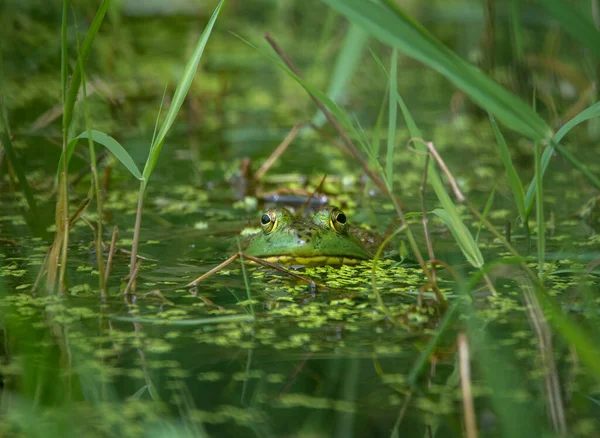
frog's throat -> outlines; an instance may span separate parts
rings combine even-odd
[[[364,261],[363,259],[341,256],[324,256],[304,257],[283,255],[281,256],[277,256],[261,257],[262,259],[272,263],[276,263],[286,265],[320,266],[325,265],[355,265]]]

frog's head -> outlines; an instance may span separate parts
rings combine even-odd
[[[262,231],[252,238],[245,250],[248,254],[275,262],[307,265],[356,263],[360,260],[370,259],[371,255],[357,238],[349,232],[347,216],[336,207],[325,207],[316,212],[309,218],[296,218],[287,208],[272,208],[264,212],[261,218]]]

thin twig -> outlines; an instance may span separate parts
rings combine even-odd
[[[422,220],[427,248],[430,261],[435,259],[435,256],[428,227],[428,220],[426,206],[425,195],[425,191],[427,183],[428,170],[429,164],[429,159],[430,155],[428,153],[425,157],[425,165],[424,165],[422,182],[419,188],[419,193],[421,202],[422,212]],[[431,272],[433,280],[435,281],[436,277],[435,267],[431,264]]]
[[[112,265],[113,255],[114,255],[117,236],[118,234],[118,227],[114,226],[107,260],[105,272],[105,283],[108,283],[109,278]]]
[[[122,294],[126,297],[127,297],[130,291],[130,290],[135,282],[140,268],[142,264],[142,260],[138,258],[133,271],[133,272],[129,279],[129,281],[127,285]]]
[[[417,141],[422,143],[426,147],[429,152],[434,158],[441,169],[447,177],[457,200],[461,203],[465,203],[466,199],[455,180],[452,176],[444,161],[439,154],[435,148],[434,144],[431,142],[427,142],[420,138],[410,138],[409,143]]]
[[[300,129],[311,122],[301,121],[295,124],[288,134],[284,139],[255,173],[254,178],[255,180],[259,181],[285,151],[297,135]]]

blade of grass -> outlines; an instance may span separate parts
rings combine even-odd
[[[483,217],[486,218],[493,204],[494,199],[496,190],[496,186],[494,186],[488,198],[483,211],[482,214]],[[477,232],[475,237],[475,241],[478,243],[479,238],[481,229],[483,225],[483,221],[480,221],[479,223]]]
[[[453,234],[465,256],[474,267],[481,267],[484,263],[484,259],[472,235],[462,221],[454,203],[448,194],[442,182],[433,160],[429,160],[427,165],[425,157],[427,150],[420,142],[415,142],[417,149],[421,152],[422,166],[429,165],[428,174],[428,179],[433,187],[436,194],[444,209],[442,220],[447,220],[452,224],[450,228]],[[413,139],[417,139],[421,137],[421,132],[418,128],[408,108],[399,93],[395,90],[394,96],[396,101],[400,108],[409,130],[410,135]],[[385,75],[389,77],[385,68],[374,53],[372,53],[374,57],[382,69]]]
[[[600,59],[600,34],[594,26],[593,22],[582,15],[576,6],[565,0],[538,0],[538,3],[550,13],[572,37],[578,41],[581,45],[587,49],[598,59]]]
[[[493,115],[489,114],[490,119],[498,146],[498,150],[506,172],[509,184],[513,193],[513,196],[519,213],[522,219],[526,218],[524,191],[523,187],[517,172],[512,162],[509,149],[501,132],[498,127]]]
[[[461,250],[469,262],[472,266],[480,268],[484,263],[483,257],[476,244],[473,239],[474,246],[469,243],[473,238],[468,229],[460,219],[456,220],[446,209],[435,209],[431,212],[441,219],[451,232],[458,244]]]
[[[0,96],[0,143],[4,148],[7,157],[10,164],[14,170],[21,188],[28,204],[34,224],[37,217],[37,205],[32,190],[28,183],[25,171],[14,149],[11,141],[9,128],[4,113],[5,108],[4,108],[2,96]]]
[[[538,274],[541,282],[544,271],[545,251],[545,223],[543,201],[544,201],[543,190],[543,173],[541,167],[541,155],[542,155],[540,142],[536,141],[534,150],[535,172],[535,176],[537,188],[536,193],[536,205],[537,239],[538,267]]]
[[[336,63],[332,74],[327,92],[327,96],[334,101],[338,101],[343,95],[349,81],[355,71],[364,49],[367,39],[366,33],[359,27],[355,25],[351,25],[347,30],[342,47],[336,59]],[[322,126],[326,119],[323,113],[319,109],[313,118],[312,123],[318,127]]]
[[[552,138],[550,142],[546,147],[542,156],[541,164],[542,176],[543,176],[549,164],[555,149],[555,147],[569,131],[579,124],[592,118],[600,116],[600,101],[592,105],[581,112],[562,126]],[[536,190],[536,179],[534,177],[529,186],[525,198],[525,203],[527,207],[527,215],[529,215],[532,209]],[[562,147],[563,155],[565,150]]]
[[[98,217],[97,221],[95,241],[96,247],[96,257],[100,292],[103,301],[107,295],[104,273],[103,250],[102,252],[103,238],[102,226],[103,212],[103,206],[96,162],[96,156],[94,144],[92,137],[91,123],[87,98],[87,88],[85,72],[81,50],[80,37],[77,25],[75,13],[73,15],[76,32],[79,68],[81,75],[82,92],[84,115],[91,167],[92,177],[92,183],[96,200],[97,212]]]
[[[395,145],[397,116],[397,104],[394,96],[397,91],[397,50],[393,50],[390,62],[389,89],[389,111],[388,134],[387,144],[386,167],[386,175],[388,187],[393,190],[393,154]]]
[[[73,71],[70,83],[67,91],[66,83],[67,81],[66,76],[62,77],[63,81],[63,86],[66,92],[66,96],[63,101],[63,135],[68,132],[72,120],[74,107],[81,83],[81,70],[77,66]],[[76,66],[83,65],[84,67],[91,50],[92,46],[99,29],[104,19],[107,10],[112,0],[102,0],[94,17],[82,45],[80,53],[81,60],[78,59]],[[66,50],[65,57],[61,59],[65,73],[67,70]],[[66,47],[66,25],[63,36],[65,49]],[[63,11],[63,15],[66,21],[66,12]]]
[[[380,144],[381,129],[385,113],[385,109],[386,103],[388,97],[389,81],[386,86],[387,88],[384,94],[376,122],[372,133],[370,145],[371,145],[371,150],[370,155],[376,162],[376,158],[379,154]],[[374,163],[369,163],[373,166],[374,166]]]
[[[59,171],[60,173],[58,181],[59,187],[56,211],[56,231],[54,245],[57,253],[60,253],[60,268],[58,278],[58,290],[62,293],[64,286],[64,278],[66,270],[68,250],[69,230],[68,196],[67,183],[67,178],[68,170],[65,161]],[[69,124],[66,120],[65,115],[65,111],[67,107],[67,91],[68,69],[67,56],[68,56],[67,33],[67,12],[69,4],[69,0],[63,0],[63,5],[61,29],[61,91],[63,102],[63,112],[62,129],[63,133],[62,146],[62,155],[65,156],[66,152],[68,129]],[[58,267],[55,260],[51,259],[48,268],[48,276],[47,287],[53,293],[55,286],[54,281]]]
[[[144,195],[151,175],[157,162],[165,139],[181,107],[193,80],[200,60],[212,31],[214,24],[225,1],[221,0],[214,11],[205,28],[200,36],[192,54],[187,63],[181,78],[176,88],[170,107],[158,133],[151,144],[149,154],[142,175],[139,192],[130,263],[130,277],[134,277],[135,268],[139,243]],[[133,284],[135,288],[135,280]]]
[[[106,147],[129,171],[133,176],[139,180],[143,180],[143,177],[129,153],[112,137],[100,131],[91,129],[90,131],[85,131],[70,141],[67,147],[67,166],[68,166],[70,159],[77,144],[80,139],[90,139],[97,143]]]
[[[366,2],[362,0],[322,0],[353,22],[358,24],[381,41],[422,62],[442,74],[483,108],[492,113],[512,129],[532,139],[545,139],[551,136],[551,130],[541,117],[534,112],[522,101],[476,68],[465,61],[445,46],[421,26],[408,17],[392,0],[385,0],[386,6],[373,2]]]
[[[214,11],[198,41],[191,57],[188,61],[174,93],[171,103],[160,129],[154,141],[151,146],[150,152],[143,171],[143,177],[147,184],[153,171],[157,161],[165,139],[183,103],[195,76],[198,65],[202,56],[215,22],[225,1],[221,0]]]
[[[521,22],[521,7],[522,5],[521,0],[510,0],[510,19],[511,41],[513,50],[514,58],[519,62],[523,61],[524,49],[523,34],[520,22]]]

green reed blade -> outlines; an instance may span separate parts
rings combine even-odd
[[[515,167],[513,165],[509,150],[504,138],[497,124],[493,115],[489,114],[490,119],[498,146],[500,157],[504,165],[508,180],[510,186],[517,206],[518,211],[522,219],[526,219],[525,199],[523,186]]]
[[[485,219],[489,213],[493,204],[494,198],[495,198],[496,186],[494,186],[487,200],[482,213],[482,218]],[[475,242],[478,243],[481,230],[483,226],[483,220],[480,220],[475,238]]]
[[[67,38],[67,13],[69,4],[69,0],[63,0],[62,18],[61,25],[61,97],[64,111],[66,104],[68,77],[68,57],[67,53],[68,49]],[[63,119],[63,132],[66,132],[66,124],[64,116]]]
[[[363,137],[353,124],[347,112],[343,110],[340,106],[319,89],[295,74],[275,56],[261,49],[239,35],[233,34],[238,38],[264,56],[271,60],[277,66],[285,72],[300,85],[310,94],[314,95],[319,101],[323,103],[326,107],[337,120],[352,139],[358,141],[366,152],[370,154],[371,147],[364,143]]]
[[[593,22],[582,14],[580,12],[574,4],[566,0],[538,0],[538,3],[550,13],[561,25],[566,31],[584,47],[590,51],[596,58],[600,58],[600,32],[594,26]]]
[[[448,194],[443,184],[433,160],[429,160],[428,176],[428,180],[432,186],[443,208],[436,213],[446,224],[452,233],[468,261],[475,267],[481,267],[484,263],[483,257],[475,240],[470,232],[461,219],[454,203]],[[421,138],[422,134],[415,122],[407,106],[396,89],[395,95],[395,99],[400,108],[412,138]],[[425,155],[427,151],[424,145],[418,142],[414,142],[415,148],[421,152],[421,162],[424,167],[425,164]],[[373,53],[376,60],[382,69],[385,75],[389,77],[383,65]]]
[[[95,15],[81,47],[81,62],[78,60],[72,74],[71,80],[66,91],[66,97],[63,103],[63,134],[66,138],[72,119],[75,104],[81,83],[81,72],[78,66],[81,65],[85,66],[85,63],[90,53],[92,45],[105,16],[111,0],[103,0],[98,9]],[[64,77],[67,68],[66,49],[66,24],[65,25],[63,39],[64,49],[63,53],[64,59],[61,58],[62,67],[61,72],[61,78],[63,82],[63,87],[66,87],[66,77]],[[64,16],[66,22],[66,12],[63,12]],[[69,1],[65,0],[65,4]]]
[[[524,50],[524,40],[522,28],[520,23],[521,19],[521,9],[522,5],[521,0],[510,0],[510,14],[509,18],[510,22],[511,40],[514,57],[519,62],[523,60]]]
[[[537,187],[536,194],[536,214],[537,236],[538,268],[538,274],[541,282],[544,271],[545,253],[545,221],[543,203],[544,198],[543,187],[543,181],[541,167],[541,146],[538,141],[536,141],[534,150],[535,174],[535,178]]]
[[[473,66],[461,58],[435,38],[424,28],[409,17],[391,0],[385,0],[386,6],[373,2],[358,0],[321,0],[351,20],[356,23],[381,41],[422,62],[442,74],[467,94],[479,105],[495,115],[512,129],[532,139],[548,139],[552,133],[546,122],[525,103]]]
[[[196,73],[197,68],[213,28],[214,24],[225,1],[221,0],[212,15],[197,43],[192,55],[188,61],[173,96],[171,104],[155,140],[151,145],[150,152],[143,171],[143,177],[146,183],[148,182],[156,164],[166,136],[175,120],[188,92]]]
[[[396,135],[397,111],[397,104],[394,97],[397,92],[397,50],[393,50],[390,63],[389,87],[389,111],[388,134],[387,143],[386,166],[386,171],[387,185],[391,190],[393,187],[393,154],[395,145]]]
[[[347,30],[342,47],[336,59],[336,63],[328,87],[327,94],[332,100],[337,101],[342,97],[347,87],[348,82],[354,73],[362,57],[363,52],[367,39],[367,34],[359,27],[355,25],[351,25]],[[322,126],[326,119],[322,112],[319,109],[313,118],[312,123],[318,127]]]
[[[0,144],[6,152],[6,156],[16,175],[32,215],[33,219],[37,218],[37,205],[32,191],[28,183],[25,171],[13,147],[9,132],[9,128],[5,119],[3,101],[0,94]]]
[[[371,142],[370,141],[371,151],[371,155],[375,157],[379,155],[381,133],[381,129],[385,113],[385,109],[389,93],[388,94],[389,86],[389,81],[381,103],[380,108],[376,122],[372,131]]]
[[[562,126],[554,135],[549,143],[546,147],[542,156],[541,162],[542,176],[545,172],[549,164],[555,149],[554,145],[559,144],[563,137],[572,129],[579,124],[590,119],[600,116],[600,102],[597,102],[592,105],[581,112]],[[536,182],[535,177],[531,182],[526,193],[525,202],[527,209],[527,215],[529,215],[532,209],[536,188]],[[585,166],[581,165],[586,171],[588,179],[594,179],[594,176],[589,174]],[[562,150],[562,154],[571,155],[560,146],[556,149]],[[580,163],[575,160],[579,166]],[[594,185],[598,187],[598,183]]]
[[[129,154],[114,138],[100,131],[95,130],[91,130],[91,137],[93,141],[106,147],[129,171],[133,176],[139,180],[143,180],[143,177],[131,156]],[[85,131],[70,141],[67,146],[67,166],[68,166],[70,159],[77,144],[80,139],[88,139],[88,132]]]
[[[472,235],[460,218],[457,211],[451,213],[446,209],[435,209],[431,212],[441,219],[451,232],[469,263],[473,266],[479,268],[484,265],[484,259]]]

